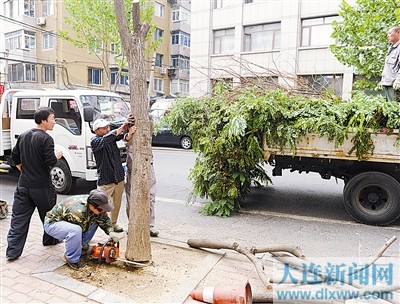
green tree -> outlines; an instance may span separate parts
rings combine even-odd
[[[60,31],[60,35],[75,46],[81,48],[86,48],[91,54],[95,55],[102,64],[105,77],[111,91],[110,70],[110,65],[111,45],[119,47],[120,41],[117,29],[117,25],[115,13],[112,1],[84,0],[65,0],[65,6],[68,14],[64,19],[66,24],[71,25],[72,31]],[[114,59],[118,63],[119,71],[125,66],[124,56],[119,56]]]
[[[359,82],[360,87],[368,88],[368,83],[370,88],[376,86],[376,79],[379,79],[381,74],[388,47],[387,37],[386,33],[390,28],[398,23],[400,16],[399,6],[400,1],[396,0],[357,0],[353,6],[342,0],[339,12],[339,15],[343,18],[343,22],[334,22],[332,37],[337,39],[337,45],[331,45],[330,49],[339,61],[346,65],[355,67],[357,74],[366,78],[367,82]]]

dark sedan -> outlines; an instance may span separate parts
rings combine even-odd
[[[178,146],[184,149],[190,149],[192,146],[192,140],[190,136],[186,134],[179,135],[179,136],[172,134],[169,128],[167,127],[161,127],[156,135],[153,134],[152,139],[152,144],[156,146],[158,145],[163,146]]]

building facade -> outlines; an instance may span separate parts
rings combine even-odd
[[[341,0],[321,1],[309,0],[211,0],[209,1],[193,1],[191,7],[191,34],[192,40],[190,82],[190,95],[199,96],[210,93],[215,81],[225,81],[230,82],[234,85],[253,78],[273,80],[284,86],[296,86],[296,78],[306,79],[315,88],[327,88],[346,99],[351,96],[354,73],[354,69],[341,64],[329,50],[329,45],[336,43],[331,36],[333,20],[341,21],[338,12]],[[351,3],[355,1],[346,1]]]
[[[90,52],[85,48],[79,48],[60,37],[60,31],[67,31],[73,35],[72,29],[64,21],[67,14],[64,1],[48,0],[1,0],[0,13],[0,83],[5,89],[10,88],[40,89],[53,88],[61,89],[70,88],[90,88],[104,90],[111,90],[127,96],[129,92],[129,78],[127,74],[127,69],[119,70],[116,58],[121,56],[120,48],[114,44],[105,45],[100,42],[98,52]],[[156,28],[154,39],[163,38],[156,50],[148,53],[145,62],[149,96],[159,95],[184,94],[188,92],[190,56],[190,1],[186,0],[177,1],[157,0],[155,4],[155,13],[153,19]],[[189,42],[179,39],[174,45],[173,34],[175,29],[180,30],[182,26],[188,36]],[[179,64],[180,55],[184,55],[188,62],[186,66]],[[107,62],[106,67],[102,62]]]

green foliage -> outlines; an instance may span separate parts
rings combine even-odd
[[[326,136],[338,146],[350,135],[354,146],[349,153],[355,152],[359,159],[374,152],[371,137],[371,131],[376,131],[384,127],[390,129],[397,128],[400,124],[400,103],[386,101],[380,96],[368,96],[362,93],[357,93],[352,100],[344,101],[333,98],[312,98],[280,91],[262,91],[254,87],[241,88],[233,90],[224,88],[222,84],[214,90],[214,97],[190,98],[180,99],[165,118],[174,133],[178,134],[183,130],[187,130],[193,138],[193,149],[199,154],[189,176],[194,185],[193,195],[211,199],[202,209],[203,213],[216,215],[224,217],[239,209],[251,185],[261,186],[271,181],[264,169],[265,164],[263,146],[263,139],[268,147],[289,148],[295,153],[297,140],[303,135],[310,133]]]
[[[366,80],[373,80],[380,76],[388,47],[387,37],[386,33],[390,28],[398,23],[400,19],[399,10],[399,0],[382,0],[378,1],[372,0],[357,0],[354,6],[349,5],[345,0],[342,0],[340,8],[339,14],[343,19],[343,23],[334,22],[332,37],[337,39],[337,44],[330,47],[333,53],[339,61],[346,65],[355,67],[358,75],[366,76]],[[371,84],[367,85],[365,79],[361,87],[371,89],[377,84]]]
[[[114,1],[110,0],[103,1],[95,0],[65,0],[65,6],[68,13],[64,19],[65,23],[71,26],[71,30],[63,30],[59,31],[60,36],[71,43],[75,46],[81,48],[85,48],[92,54],[96,55],[99,60],[102,64],[107,78],[109,81],[109,65],[110,67],[109,57],[111,53],[111,45],[117,46],[113,53],[116,55],[123,54],[118,29],[114,5]],[[140,14],[141,21],[149,24],[150,28],[146,38],[148,45],[147,51],[155,50],[161,41],[153,41],[152,39],[156,26],[152,24],[152,20],[154,13],[154,5],[153,1],[147,0],[140,0],[141,7]],[[125,56],[115,56],[112,58],[117,62],[119,70],[125,69],[127,64]],[[131,20],[131,15],[132,0],[124,0],[125,9],[127,16],[127,20]],[[128,26],[132,26],[131,22]]]

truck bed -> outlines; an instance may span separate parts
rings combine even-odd
[[[298,139],[296,145],[297,149],[295,152],[287,148],[282,149],[273,147],[268,147],[264,141],[263,146],[265,153],[265,159],[268,161],[271,155],[279,155],[318,158],[323,158],[343,160],[348,160],[359,161],[354,151],[350,156],[348,153],[354,145],[351,141],[351,136],[343,142],[343,144],[335,148],[335,142],[329,142],[327,136],[320,136],[316,134],[308,134]],[[375,147],[372,155],[369,155],[362,159],[364,161],[391,163],[400,163],[400,146],[395,144],[399,130],[397,130],[389,135],[384,133],[373,134],[372,139]]]

